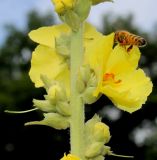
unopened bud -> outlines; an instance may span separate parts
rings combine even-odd
[[[63,16],[61,15],[60,17],[62,20],[63,21],[72,29],[72,31],[76,32],[76,30],[77,32],[80,27],[81,23],[81,19],[80,18],[75,11],[71,10],[70,10],[66,11],[66,12]]]
[[[80,67],[80,73],[79,71],[80,80],[81,78],[83,82],[84,81],[86,83],[88,83],[89,79],[91,78],[92,70],[91,70],[89,65],[84,65]]]
[[[67,10],[71,10],[73,7],[75,0],[52,0],[52,4],[53,3],[55,7],[55,11],[59,14],[64,14]]]
[[[57,84],[51,86],[48,91],[48,95],[47,96],[48,100],[50,100],[50,103],[54,104],[55,106],[58,101],[66,101],[67,97],[66,98],[66,93],[63,87],[62,88],[59,84],[55,83]]]
[[[57,103],[56,109],[58,112],[59,113],[64,116],[70,116],[71,115],[70,104],[67,102],[65,102],[61,101]]]
[[[67,129],[69,127],[69,123],[67,118],[63,116],[59,115],[61,114],[53,113],[48,113],[44,114],[44,116],[45,117],[42,121],[38,121],[28,122],[24,124],[26,125],[44,125],[49,126],[56,129]]]
[[[91,8],[92,2],[91,4],[91,0],[85,0],[87,1],[81,0],[77,0],[77,2],[75,6],[75,11],[80,18],[81,21],[84,21],[88,16]]]
[[[93,128],[95,125],[97,123],[101,121],[101,119],[96,113],[94,116],[85,123],[85,130],[87,133],[87,135],[93,134]]]
[[[94,126],[94,139],[95,137],[96,141],[103,142],[105,144],[109,142],[111,135],[110,137],[109,127],[105,124],[101,122],[97,122]]]
[[[105,145],[101,142],[95,142],[93,143],[89,146],[88,146],[86,150],[85,155],[87,158],[91,158],[101,155],[103,151],[103,146]]]
[[[82,82],[82,80],[79,76],[76,82],[76,86],[78,93],[83,93],[86,88],[86,84],[85,84],[83,80]]]
[[[112,147],[106,146],[104,145],[103,153],[104,157],[106,155],[110,155],[112,153],[111,148]]]
[[[70,50],[70,36],[65,34],[63,35],[62,35],[58,37],[56,37],[55,42],[56,42],[55,45],[57,46],[55,46],[57,53],[58,53],[66,58],[69,58],[70,56],[70,52],[69,54]]]
[[[48,92],[48,90],[52,85],[52,80],[50,80],[47,76],[43,75],[40,76],[40,77],[44,85],[44,87]]]
[[[86,89],[82,95],[82,96],[84,103],[89,104],[91,104],[98,100],[100,97],[101,96],[97,96],[97,97],[93,95],[93,94],[96,89],[95,87],[90,87]]]
[[[33,99],[33,102],[36,107],[45,112],[51,112],[56,111],[55,106],[51,104],[48,100],[39,100]]]

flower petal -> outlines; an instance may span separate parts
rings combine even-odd
[[[63,85],[61,86],[64,86],[66,91],[67,97],[70,97],[70,71],[68,67],[69,66],[65,66],[65,68],[56,76],[56,80],[59,82],[61,82],[59,83]]]
[[[139,47],[134,46],[130,52],[127,52],[126,48],[123,47],[119,45],[117,45],[110,54],[109,58],[106,64],[106,72],[117,74],[121,74],[129,72],[131,72],[137,68],[139,59],[141,54],[138,48]]]
[[[70,32],[70,28],[65,24],[60,24],[62,25],[57,25],[45,27],[42,27],[38,29],[34,30],[29,33],[29,37],[34,41],[40,44],[53,48],[55,48],[55,38],[60,36],[61,34],[68,33]]]
[[[103,36],[100,32],[98,32],[94,26],[89,23],[86,22],[85,25],[85,29],[84,36],[85,40],[89,41],[88,42],[93,40],[96,39],[97,39]]]
[[[101,91],[103,93],[110,98],[115,105],[119,108],[123,110],[131,113],[139,109],[140,109],[147,99],[147,98],[152,91],[152,83],[148,77],[147,78],[145,74],[142,69],[137,69],[139,70],[136,70],[130,74],[126,74],[124,77],[120,77],[122,78],[122,82],[116,86],[112,85],[106,85],[102,86]]]
[[[90,66],[95,72],[97,76],[98,80],[98,85],[96,90],[94,94],[96,96],[98,96],[100,88],[102,85],[102,81],[103,75],[105,71],[105,66],[109,56],[112,51],[113,44],[114,40],[114,35],[113,33],[107,36],[102,36],[93,41],[93,43],[92,43],[85,48],[85,64],[89,64]]]
[[[45,75],[46,76],[50,79],[55,80],[56,78],[60,73],[61,72],[67,68],[67,64],[65,63],[64,62],[64,58],[56,53],[53,49],[42,45],[38,45],[32,55],[31,64],[31,68],[29,74],[29,75],[31,79],[35,84],[36,87],[40,87],[43,86],[43,82],[41,80],[41,75]]]

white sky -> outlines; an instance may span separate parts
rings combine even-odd
[[[103,3],[93,7],[92,8],[89,18],[88,18],[91,23],[97,27],[100,28],[102,19],[102,15],[103,15],[109,12],[112,14],[121,15],[123,16],[128,14],[129,13],[133,13],[135,18],[135,24],[139,26],[140,26],[140,28],[147,31],[151,31],[156,23],[157,23],[157,0],[114,0],[114,3],[108,3],[110,2]],[[51,0],[1,0],[0,7],[0,30],[1,34],[0,35],[0,42],[4,39],[5,35],[4,28],[4,24],[11,24],[9,23],[15,24],[21,28],[24,27],[26,20],[26,16],[29,10],[35,9],[42,13],[46,12],[47,10],[54,11],[53,6],[51,3]]]

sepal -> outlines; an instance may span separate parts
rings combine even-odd
[[[70,50],[70,35],[66,34],[64,34],[60,35],[60,36],[55,38],[55,46],[57,53],[65,57],[65,58],[69,58],[70,56],[70,52],[69,54]]]
[[[81,0],[77,0],[77,2],[75,6],[75,11],[80,18],[80,20],[83,22],[88,16],[91,8],[92,2],[91,4],[91,0],[85,0],[87,1]]]
[[[107,2],[113,2],[113,0],[91,0],[93,5],[96,5],[100,3]]]
[[[61,20],[67,24],[72,30],[73,31],[75,32],[79,30],[77,29],[79,29],[81,24],[81,20],[79,16],[77,15],[78,14],[73,11],[73,10],[70,10],[66,11],[67,12],[63,15],[60,15]]]
[[[57,107],[56,108],[59,114],[60,113],[62,115],[66,116],[70,116],[71,114],[70,106],[69,102],[65,101],[61,101],[57,103]]]
[[[35,107],[36,107],[44,112],[52,112],[56,111],[55,106],[51,104],[48,100],[41,100],[33,99],[33,103]]]
[[[77,89],[79,93],[80,93],[85,104],[91,104],[93,103],[101,97],[99,96],[94,96],[94,94],[93,94],[96,89],[97,85],[97,78],[95,72],[91,69],[90,69],[89,65],[84,65],[82,66],[81,66],[78,74],[78,78],[76,84]]]
[[[66,101],[67,99],[66,92],[64,88],[65,87],[62,87],[59,83],[55,82],[57,83],[53,83],[55,84],[53,85],[49,88],[47,98],[50,102],[50,103],[55,105],[56,104],[60,101]]]
[[[97,115],[94,115],[92,119],[88,120],[85,125],[85,138],[86,136],[85,143],[85,156],[87,159],[102,160],[102,157],[107,154],[108,154],[107,150],[104,149],[106,149],[104,145],[105,144],[110,140],[110,136],[109,127],[105,124],[101,122],[101,118]]]
[[[96,157],[102,154],[103,150],[103,148],[104,144],[101,142],[95,142],[93,143],[87,148],[85,153],[85,157],[90,158]]]
[[[107,125],[101,122],[97,122],[94,126],[94,137],[96,140],[97,141],[103,142],[104,144],[108,143],[111,137],[110,135],[109,128]]]
[[[36,121],[30,122],[25,123],[26,127],[28,125],[44,125],[49,126],[56,129],[67,129],[69,126],[69,122],[67,118],[68,117],[65,117],[59,114],[55,113],[45,113],[44,115],[44,119],[40,121]]]

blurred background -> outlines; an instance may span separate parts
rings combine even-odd
[[[42,26],[54,25],[60,22],[55,13],[50,0],[1,0],[0,9],[0,94],[0,160],[11,160],[9,159],[23,160],[27,159],[32,160],[56,160],[61,158],[65,152],[69,152],[69,130],[60,131],[44,126],[24,126],[25,122],[36,120],[41,120],[43,117],[41,111],[35,111],[23,114],[14,114],[4,113],[5,109],[21,111],[22,110],[32,109],[32,98],[43,99],[44,89],[40,88],[35,88],[33,83],[30,80],[28,74],[30,66],[31,53],[37,45],[28,38],[28,32]],[[108,99],[103,95],[96,103],[86,107],[86,118],[88,119],[92,117],[96,111],[103,119],[103,122],[109,125],[112,137],[108,145],[109,145],[116,154],[133,155],[135,160],[157,160],[157,10],[156,12],[157,1],[151,0],[125,0],[115,0],[115,3],[105,3],[92,8],[91,13],[88,20],[99,29],[98,30],[105,34],[110,33],[119,29],[124,29],[142,36],[147,40],[148,44],[145,48],[141,48],[142,55],[140,65],[152,79],[154,86],[152,94],[148,98],[148,100],[141,110],[131,114],[116,109]],[[106,160],[119,160],[123,158],[111,157],[106,157]]]

